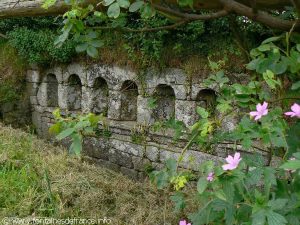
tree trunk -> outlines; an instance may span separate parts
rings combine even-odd
[[[63,0],[59,0],[54,6],[46,10],[41,7],[43,0],[0,0],[0,18],[19,17],[28,16],[32,17],[33,16],[39,16],[56,15],[64,13],[69,7],[65,5]],[[291,0],[256,0],[256,5],[254,6],[260,9],[284,9],[285,6],[291,6]],[[211,1],[203,0],[196,0],[194,6],[197,9],[219,9],[223,7],[218,0],[209,0]],[[177,4],[177,0],[165,0],[167,1],[159,0],[154,0],[153,3],[159,4],[165,2],[172,4]],[[251,2],[255,2],[252,0],[236,0],[238,2],[251,7]],[[100,0],[86,0],[85,3],[87,4],[91,3],[100,2]]]
[[[43,0],[0,0],[0,18],[22,17],[30,16],[28,17],[40,16],[57,15],[62,14],[68,10],[69,6],[66,5],[63,0],[59,0],[54,6],[49,8],[47,10],[41,7],[43,3]],[[89,3],[93,3],[96,1],[94,0],[90,0],[85,2]]]

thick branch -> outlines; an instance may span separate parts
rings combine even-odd
[[[191,20],[184,20],[177,23],[175,23],[171,25],[164,26],[152,28],[133,29],[132,28],[124,27],[119,27],[115,28],[111,27],[100,27],[102,26],[93,27],[93,29],[106,30],[117,30],[121,31],[137,33],[142,32],[154,32],[164,30],[171,30],[183,25],[187,23],[191,22]]]
[[[300,0],[291,0],[293,4],[296,9],[298,14],[298,19],[300,16]]]
[[[0,32],[0,37],[6,39],[7,39],[9,38],[5,35],[1,33]]]
[[[162,6],[162,0],[153,0],[152,2],[154,7],[159,11],[173,15],[186,20],[208,20],[218,18],[226,15],[231,12],[244,16],[268,26],[272,28],[289,31],[295,22],[296,21],[289,21],[274,17],[267,13],[259,10],[255,13],[249,4],[250,0],[208,0],[210,1],[202,0],[195,0],[194,5],[196,10],[207,9],[218,9],[218,12],[207,14],[191,14],[174,10],[169,7]],[[63,0],[59,0],[55,5],[46,10],[42,8],[43,0],[0,0],[0,18],[16,17],[21,16],[41,16],[62,14],[69,9],[69,6],[65,5]],[[256,5],[258,9],[276,9],[283,10],[285,6],[290,6],[294,5],[298,8],[300,0],[292,0],[294,4],[292,4],[291,0],[256,0]],[[178,5],[177,0],[165,0],[164,3],[175,6]],[[83,4],[96,4],[100,0],[85,0]],[[295,30],[300,30],[298,22],[295,27]]]
[[[44,1],[42,0],[0,0],[0,18],[20,17],[33,16],[38,16],[57,15],[62,14],[67,11],[71,7],[67,5],[66,5],[63,0],[58,0],[56,4],[48,9],[47,10],[41,7],[42,6]],[[95,4],[97,0],[85,0],[85,4]]]
[[[62,14],[69,9],[69,6],[65,5],[63,0],[59,0],[55,5],[47,10],[41,8],[42,3],[43,5],[43,0],[0,0],[0,18],[18,17],[27,16],[36,16],[57,15]],[[291,0],[256,0],[256,4],[259,9],[284,9],[285,6],[292,6]],[[194,0],[194,8],[198,10],[205,9],[209,9],[218,10],[223,8],[222,4],[220,4],[219,0]],[[161,5],[165,3],[169,5],[178,5],[177,0],[164,0],[166,1],[158,0],[153,0],[153,4]],[[96,4],[100,0],[85,0],[83,4]],[[236,0],[240,3],[245,5],[249,5],[249,0]]]
[[[281,19],[273,16],[267,13],[262,11],[257,11],[255,14],[251,8],[245,5],[239,3],[233,0],[219,0],[223,5],[225,8],[231,11],[243,16],[248,17],[248,18],[261,23],[272,28],[287,31],[289,31],[293,26],[296,22],[295,29],[296,30],[300,31],[300,24],[296,21],[290,21]]]
[[[208,14],[195,14],[183,13],[176,10],[159,5],[155,4],[152,4],[155,9],[162,12],[173,15],[174,16],[190,20],[209,20],[218,18],[223,17],[229,14],[229,11],[227,10],[221,10],[217,12]]]

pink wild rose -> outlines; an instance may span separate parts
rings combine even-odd
[[[257,103],[256,110],[258,111],[254,111],[250,112],[250,116],[255,117],[255,118],[253,119],[258,120],[263,116],[267,115],[268,113],[268,108],[267,110],[268,104],[267,102],[264,102],[261,106],[260,102],[258,105]]]
[[[210,172],[207,177],[207,181],[212,182],[214,178],[214,173],[212,172]]]
[[[185,220],[181,220],[179,224],[180,225],[191,225],[191,223],[187,223],[187,221]]]
[[[243,159],[241,158],[240,157],[240,153],[238,152],[236,152],[233,157],[231,155],[227,155],[229,156],[224,160],[226,160],[228,164],[226,164],[222,166],[223,170],[233,170],[237,168],[239,164],[239,162]]]
[[[291,117],[296,117],[300,118],[300,105],[299,105],[296,103],[295,103],[291,106],[291,110],[293,111],[287,112],[284,114]]]

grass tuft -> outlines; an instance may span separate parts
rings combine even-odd
[[[166,217],[166,224],[177,224],[179,220],[179,216],[172,212],[173,205],[169,201],[165,202],[166,197],[159,191],[146,181],[142,183],[136,182],[120,174],[104,168],[94,166],[75,158],[66,155],[65,150],[59,147],[55,147],[29,134],[22,131],[13,129],[0,124],[0,218],[13,216],[25,218],[32,217],[43,216],[55,218],[110,218],[114,222],[111,224],[150,225],[164,224],[164,214]]]

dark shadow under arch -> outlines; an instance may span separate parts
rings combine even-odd
[[[96,78],[94,84],[92,88],[92,112],[96,114],[101,114],[101,113],[106,116],[107,115],[108,107],[108,102],[109,92],[108,85],[105,79],[101,77],[97,77],[99,78]]]
[[[47,106],[50,107],[58,107],[58,82],[56,76],[53,74],[49,74],[46,76],[47,98]]]
[[[213,112],[215,111],[216,101],[217,96],[215,91],[211,89],[204,89],[199,91],[196,98],[197,106],[199,106],[206,109],[207,110],[211,112]]]
[[[68,84],[67,97],[67,101],[68,109],[71,110],[80,110],[81,108],[82,90],[82,84],[80,79],[78,75],[74,74],[72,74],[68,79]]]
[[[175,93],[172,87],[168,85],[164,84],[161,84],[156,87],[153,97],[156,99],[156,106],[153,110],[153,118],[156,120],[167,120],[174,117],[175,113]]]
[[[137,105],[138,91],[138,87],[135,82],[128,80],[126,80],[123,84],[121,90],[121,120],[130,121],[136,121],[137,117]]]

